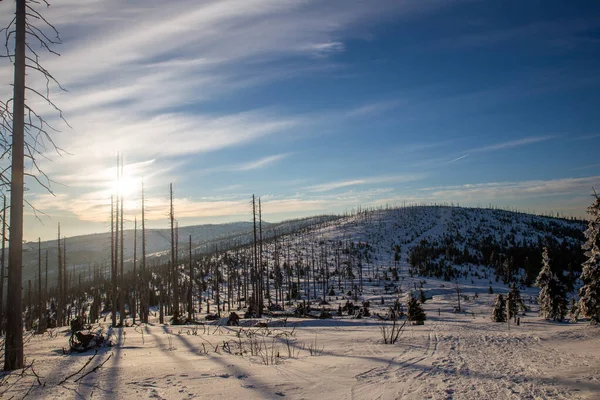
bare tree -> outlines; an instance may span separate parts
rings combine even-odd
[[[27,202],[24,197],[24,176],[30,176],[40,185],[52,193],[48,176],[40,168],[36,158],[47,150],[45,145],[48,141],[60,155],[61,151],[53,141],[49,133],[55,128],[50,126],[43,116],[26,104],[26,92],[40,97],[62,116],[62,112],[49,97],[50,85],[55,85],[62,89],[59,83],[40,63],[39,55],[32,45],[37,42],[42,48],[56,54],[50,46],[60,43],[57,30],[31,5],[43,3],[49,5],[46,0],[16,0],[15,16],[6,28],[1,30],[5,35],[6,56],[14,63],[13,98],[6,103],[0,102],[0,129],[12,133],[10,147],[6,138],[1,139],[4,149],[1,159],[10,152],[10,226],[8,276],[8,300],[12,306],[7,311],[7,330],[5,344],[4,371],[23,368],[22,275],[23,226],[23,205]],[[26,69],[41,74],[46,81],[46,92],[40,91],[26,85]],[[9,167],[5,167],[0,174],[0,182],[3,187],[9,184],[6,174]],[[29,22],[31,20],[45,25],[56,37],[52,38],[39,27]],[[25,158],[32,167],[33,173],[25,173]],[[14,41],[14,53],[9,49]],[[12,113],[8,108],[12,100]]]
[[[190,233],[189,238],[189,276],[188,299],[188,320],[192,321],[194,319],[193,298],[193,291],[194,273],[193,268],[192,245],[192,236]]]
[[[133,298],[131,304],[132,304],[132,308],[131,312],[133,325],[135,325],[136,317],[136,311],[137,307],[136,306],[137,284],[137,277],[136,273],[137,261],[137,216],[134,219],[134,244],[133,249],[134,247],[133,264],[133,276],[134,282],[132,296]]]
[[[142,181],[142,247],[141,274],[142,278],[141,307],[141,311],[142,315],[140,318],[143,323],[148,323],[148,316],[149,312],[148,308],[149,304],[148,303],[149,299],[148,286],[146,266],[146,247],[145,224],[145,206],[144,187]]]
[[[119,274],[120,287],[119,298],[120,306],[119,313],[120,311],[119,325],[124,327],[125,309],[125,298],[124,275],[124,231],[123,222],[124,218],[123,211],[123,201],[124,195],[122,192],[120,195],[120,276]],[[121,153],[120,175],[120,179],[123,179],[123,156]],[[119,164],[117,164],[117,168],[119,168]]]
[[[175,230],[173,200],[173,188],[171,182],[170,187],[170,215],[171,243],[171,269],[172,267],[171,276],[172,280],[171,284],[172,288],[173,304],[173,322],[178,324],[179,320],[179,304],[178,281],[178,270],[176,261],[175,238]]]
[[[57,326],[61,326],[63,321],[63,269],[61,241],[60,230],[60,223],[58,223],[57,246],[57,263],[58,267],[57,280],[57,284],[58,292],[56,302],[56,322]]]
[[[5,271],[5,256],[6,234],[6,211],[7,207],[6,202],[6,196],[4,196],[3,208],[2,213],[2,244],[0,266],[0,334],[4,333],[4,302],[3,304],[4,297]]]
[[[45,329],[45,324],[42,324],[43,316],[43,306],[42,299],[43,301],[42,292],[42,269],[41,267],[42,263],[41,242],[41,238],[38,238],[38,332],[43,332]]]
[[[111,286],[112,290],[111,301],[111,314],[112,326],[116,326],[116,302],[117,290],[116,267],[115,233],[114,224],[114,215],[115,217],[114,208],[114,197],[115,196],[111,195]]]

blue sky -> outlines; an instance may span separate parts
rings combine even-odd
[[[59,157],[48,148],[40,164],[54,181],[52,196],[30,181],[26,199],[50,217],[35,218],[29,210],[25,225],[25,239],[51,238],[59,221],[66,236],[108,230],[110,192],[115,190],[115,151],[124,152],[127,179],[123,183],[129,228],[140,213],[141,177],[147,188],[149,227],[167,227],[168,183],[173,182],[176,200],[175,213],[181,225],[249,220],[251,194],[263,197],[264,218],[268,221],[390,204],[443,202],[474,206],[491,204],[531,211],[584,216],[593,187],[600,188],[600,162],[597,156],[600,140],[599,88],[600,3],[594,2],[546,2],[289,0],[172,1],[106,0],[56,0],[43,14],[58,27],[64,43],[56,48],[62,56],[47,55],[43,62],[69,92],[53,91],[53,99],[63,110],[72,128],[63,125],[53,138],[69,153]],[[0,96],[10,98],[11,66],[7,61],[0,65]],[[0,23],[9,22],[14,2],[0,4]],[[53,121],[57,118],[44,103],[32,97],[28,101]],[[43,87],[43,82],[32,72],[29,83]]]

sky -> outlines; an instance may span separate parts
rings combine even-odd
[[[123,192],[127,229],[141,216],[141,186],[144,181],[149,228],[168,227],[169,182],[174,187],[175,215],[180,225],[251,220],[251,194],[261,197],[264,220],[270,222],[318,214],[341,213],[361,207],[434,203],[504,207],[539,213],[556,213],[584,217],[594,188],[600,189],[600,114],[596,111],[600,100],[600,2],[440,0],[436,1],[284,0],[160,1],[154,0],[53,0],[50,7],[35,6],[58,30],[63,43],[52,47],[60,56],[50,54],[33,41],[32,48],[40,54],[42,63],[67,91],[50,84],[50,98],[62,111],[68,126],[51,106],[30,91],[26,101],[57,129],[51,136],[61,151],[39,144],[38,164],[51,180],[52,194],[28,177],[24,239],[54,239],[58,222],[65,237],[109,230],[111,192]],[[0,100],[11,98],[12,64],[0,58]],[[14,1],[0,2],[0,24],[5,27],[14,15]],[[28,71],[27,85],[45,94],[46,83],[36,71]],[[123,153],[125,179],[116,183],[116,152]]]

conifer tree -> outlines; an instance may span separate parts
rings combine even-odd
[[[592,323],[597,324],[600,320],[600,198],[595,194],[595,202],[587,209],[591,217],[587,229],[584,234],[586,239],[583,249],[586,250],[585,255],[587,259],[582,265],[581,279],[584,283],[579,292],[579,310],[580,316],[590,319]]]
[[[525,310],[525,305],[521,297],[520,291],[513,282],[511,291],[508,294],[507,298],[509,306],[507,312],[508,310],[508,318],[510,319],[516,316],[520,310]]]
[[[502,294],[498,294],[496,298],[492,312],[492,316],[491,317],[492,321],[497,322],[506,322],[506,300]]]
[[[552,319],[556,321],[562,321],[566,314],[567,310],[566,289],[564,285],[557,276],[551,269],[550,264],[550,260],[547,247],[545,247],[542,256],[542,268],[536,280],[536,286],[540,288],[539,300],[540,310],[540,316],[546,319]]]
[[[423,309],[420,303],[411,295],[407,305],[407,319],[412,322],[421,322],[426,320],[426,314]]]
[[[423,290],[421,289],[420,288],[419,295],[419,302],[420,300],[421,304],[423,304],[425,303],[427,299],[425,295]]]

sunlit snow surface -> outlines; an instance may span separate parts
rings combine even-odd
[[[197,327],[160,325],[154,312],[149,325],[110,329],[110,315],[101,329],[110,334],[115,346],[101,350],[81,372],[60,385],[60,381],[81,369],[93,353],[64,355],[63,348],[68,348],[68,328],[26,338],[25,351],[28,365],[32,362],[42,387],[30,370],[22,377],[19,371],[3,376],[0,388],[4,398],[11,398],[84,399],[90,398],[123,399],[151,398],[164,399],[208,398],[212,399],[600,399],[600,328],[583,321],[558,323],[545,321],[537,316],[538,307],[532,300],[538,292],[535,288],[523,289],[521,293],[530,310],[522,317],[520,326],[490,322],[491,307],[496,294],[509,291],[502,283],[492,280],[493,294],[488,294],[490,280],[471,277],[455,282],[409,276],[406,257],[411,246],[424,237],[437,237],[455,223],[461,232],[498,225],[492,211],[457,211],[441,208],[396,220],[386,215],[366,221],[349,218],[338,225],[324,228],[311,237],[312,243],[331,240],[369,241],[375,248],[371,264],[365,265],[365,288],[362,299],[370,300],[372,317],[355,320],[347,315],[328,320],[288,318],[285,327],[282,318],[262,319],[270,328],[253,327],[259,320],[242,318],[240,327],[223,326],[223,320]],[[428,300],[424,306],[428,318],[424,326],[406,326],[397,343],[383,345],[380,320],[374,314],[384,314],[395,299],[395,293],[385,293],[383,284],[368,279],[376,268],[382,271],[393,265],[391,246],[403,239],[399,283],[404,303],[408,292],[421,285]],[[511,225],[518,239],[537,240],[538,233],[524,225],[532,216],[514,217]],[[346,301],[335,284],[336,296],[327,298],[333,311]],[[462,290],[462,313],[454,313],[457,283]],[[297,250],[310,252],[310,244],[296,238],[289,241]],[[100,368],[76,382],[78,378],[106,360],[112,354],[111,358]]]
[[[192,398],[255,399],[271,398],[392,399],[549,399],[595,399],[600,391],[600,330],[585,323],[559,324],[542,321],[532,312],[522,318],[520,326],[493,323],[488,320],[492,295],[480,295],[477,301],[464,302],[469,313],[452,314],[452,300],[445,296],[437,296],[424,305],[429,317],[424,326],[409,326],[394,345],[383,344],[377,319],[352,319],[316,320],[288,319],[287,327],[257,328],[216,326],[200,327],[195,335],[192,327],[151,324],[135,329],[131,327],[114,330],[115,347],[101,350],[83,373],[114,354],[106,364],[77,383],[73,382],[79,375],[62,385],[56,383],[82,367],[92,353],[77,355],[62,355],[68,340],[66,329],[55,331],[56,337],[34,336],[26,345],[27,362],[34,361],[34,369],[46,387],[37,386],[33,375],[18,380],[18,372],[4,378],[3,387],[13,386],[3,398],[20,398],[34,385],[29,397],[54,399],[101,398],[153,398],[176,399]],[[227,353],[222,346],[227,341],[235,353],[236,331],[258,330],[260,343],[275,351],[275,365],[265,365],[264,356],[247,353],[242,356]],[[291,359],[282,332],[291,332],[295,326]],[[322,355],[310,355],[316,344]]]

